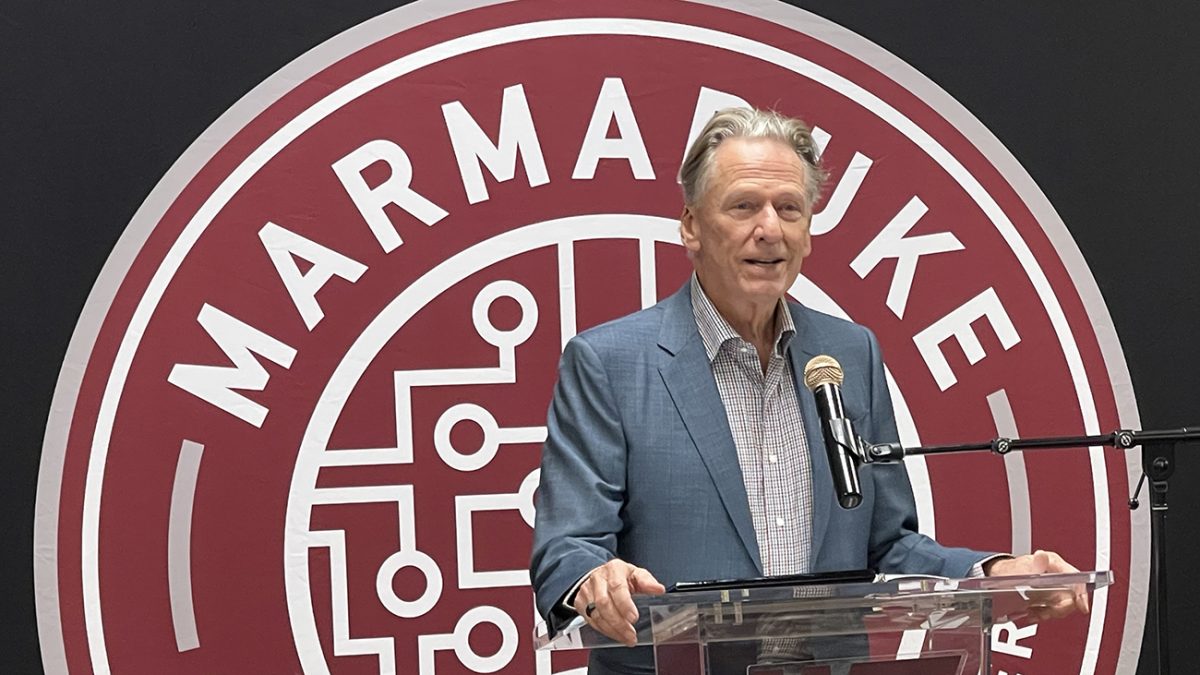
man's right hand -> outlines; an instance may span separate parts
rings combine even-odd
[[[594,628],[612,639],[630,646],[636,645],[636,633],[634,626],[638,618],[638,612],[632,598],[632,594],[660,594],[665,592],[665,587],[647,570],[618,559],[613,559],[591,571],[578,590],[573,603],[574,609]]]

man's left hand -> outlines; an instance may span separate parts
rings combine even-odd
[[[1076,573],[1080,571],[1060,557],[1057,553],[1039,550],[1031,554],[1008,558],[1003,558],[990,561],[984,565],[984,571],[987,576],[1005,576],[1028,575],[1048,573]],[[1088,614],[1090,610],[1088,594],[1085,587],[1077,586],[1069,591],[1056,591],[1047,594],[1042,602],[1031,608],[1031,614],[1037,621],[1065,617],[1077,610],[1084,614]]]

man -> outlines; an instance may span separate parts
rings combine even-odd
[[[538,608],[555,631],[577,614],[612,639],[635,642],[633,593],[659,593],[676,581],[872,568],[895,573],[929,573],[951,577],[1075,570],[1053,553],[1013,558],[945,547],[918,533],[911,488],[903,465],[869,465],[861,469],[863,503],[851,511],[836,505],[813,396],[799,390],[797,377],[810,357],[829,353],[845,367],[844,404],[857,432],[874,443],[898,440],[878,344],[867,329],[784,300],[811,248],[809,225],[823,175],[812,137],[804,123],[769,112],[729,108],[715,114],[690,148],[680,173],[685,202],[679,231],[696,273],[683,289],[653,307],[579,334],[564,349],[544,447],[531,570]],[[592,665],[633,672],[653,667],[649,655],[609,650],[594,651]],[[1088,610],[1086,595],[1055,598],[1045,616]]]

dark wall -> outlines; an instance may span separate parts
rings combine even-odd
[[[41,439],[58,370],[85,297],[123,227],[164,172],[204,128],[257,83],[312,46],[397,4],[367,0],[156,3],[130,0],[102,5],[8,1],[0,9],[0,224],[8,238],[3,293],[4,450],[0,468],[3,604],[7,615],[0,646],[0,672],[40,671],[32,588],[32,519]],[[1196,226],[1198,137],[1200,50],[1193,37],[1200,24],[1200,8],[1183,2],[1168,10],[1131,2],[1017,3],[988,5],[954,2],[892,3],[831,1],[797,3],[880,44],[935,81],[973,112],[1012,151],[1056,206],[1092,268],[1123,342],[1145,429],[1200,422],[1196,383],[1200,381],[1200,351],[1193,346],[1200,308],[1192,293],[1200,286],[1200,270],[1192,261],[1200,242]],[[1170,568],[1174,661],[1181,666],[1200,658],[1200,645],[1183,639],[1200,596],[1189,578],[1200,565],[1196,520],[1200,512],[1200,456],[1183,456],[1172,487]],[[1147,651],[1139,672],[1149,672],[1154,656]]]

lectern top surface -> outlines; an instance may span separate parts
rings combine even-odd
[[[771,626],[785,626],[804,633],[843,634],[850,632],[883,632],[922,628],[934,631],[945,625],[982,627],[1024,613],[1055,591],[1086,589],[1089,594],[1113,583],[1112,571],[1091,571],[1078,573],[956,579],[927,576],[881,576],[872,582],[691,591],[636,596],[638,645],[691,639],[702,641],[754,631],[756,624],[769,622]],[[579,619],[557,636],[546,635],[544,624],[539,624],[534,641],[538,649],[573,649],[618,646]]]

